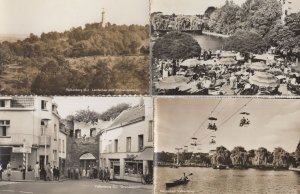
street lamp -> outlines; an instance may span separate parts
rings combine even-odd
[[[44,123],[43,128],[44,142],[44,168],[46,168],[46,156],[47,152],[46,151],[47,147],[46,140],[46,129],[48,125],[48,122],[52,119],[44,118],[46,119],[42,119],[43,123]]]

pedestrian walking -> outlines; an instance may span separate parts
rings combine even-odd
[[[8,181],[10,181],[11,173],[11,165],[10,161],[9,161],[6,168],[7,168],[7,175]]]
[[[86,169],[83,169],[82,172],[82,177],[86,177]]]
[[[104,172],[105,176],[105,181],[108,182],[109,180],[109,176],[110,178],[108,167],[105,168],[105,174]]]
[[[100,179],[103,183],[103,170],[100,166],[99,173],[99,181]]]
[[[34,175],[35,181],[39,180],[40,175],[39,177],[40,170],[39,163],[40,162],[36,162],[36,164],[34,166]]]
[[[57,171],[56,166],[54,166],[53,171],[53,180],[57,180]]]
[[[58,167],[57,168],[57,181],[61,180],[60,179],[60,171]]]
[[[113,181],[114,177],[114,172],[113,168],[111,168],[109,173],[110,175],[110,180]]]

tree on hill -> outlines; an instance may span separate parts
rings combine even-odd
[[[153,58],[164,59],[175,59],[175,60],[192,58],[195,57],[199,57],[201,53],[201,48],[197,41],[190,35],[185,33],[177,32],[170,32],[157,40],[154,45],[152,50],[153,52]]]
[[[237,32],[230,37],[225,40],[225,47],[224,45],[225,50],[231,50],[243,53],[250,53],[248,52],[257,53],[262,53],[267,50],[267,44],[265,40],[263,39],[261,35],[255,32],[251,31],[242,30],[238,30]]]
[[[125,110],[126,110],[131,107],[129,104],[125,103],[121,103],[117,105],[110,108],[104,112],[103,112],[99,118],[105,121],[110,121],[108,120],[114,119],[118,116]]]
[[[79,122],[92,123],[92,124],[97,123],[99,118],[100,118],[101,115],[95,111],[89,110],[89,108],[85,110],[81,110],[77,111],[73,117],[72,116],[68,117],[72,119],[75,121]]]
[[[73,75],[70,69],[69,65],[67,61],[65,61],[63,57],[57,57],[56,59],[52,59],[44,65],[41,69],[40,73],[38,74],[31,87],[31,91],[35,94],[65,94],[68,87],[70,83],[70,81]]]
[[[90,88],[93,89],[109,90],[109,89],[113,88],[115,83],[111,69],[108,66],[108,61],[104,60],[99,60],[96,67],[96,73],[90,85]]]

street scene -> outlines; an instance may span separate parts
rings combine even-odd
[[[154,94],[164,95],[248,95],[294,96],[300,94],[300,85],[299,42],[300,32],[298,27],[300,23],[300,2],[293,0],[251,0],[201,1],[191,0],[187,1],[179,0],[152,0],[151,7],[151,30],[152,72],[153,85],[152,90]]]
[[[188,97],[166,98],[161,97],[155,99],[155,173],[154,187],[155,193],[212,193],[237,194],[241,193],[250,194],[270,193],[274,194],[289,193],[300,193],[300,132],[299,127],[300,99],[276,99],[250,98],[224,98]]]
[[[102,0],[76,0],[75,4],[73,0],[46,0],[42,3],[38,0],[0,0],[0,94],[6,95],[118,95],[149,94],[149,84],[150,80],[149,67],[149,18],[148,14],[149,4],[148,0],[116,0],[112,1]]]
[[[97,193],[101,192],[108,193],[152,193],[153,173],[153,103],[151,97],[54,97],[32,96],[0,96],[0,128],[1,132],[0,145],[0,193],[34,193],[45,194],[73,192],[71,193]]]

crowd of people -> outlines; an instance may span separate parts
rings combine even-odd
[[[108,169],[108,167],[103,168],[99,168],[99,171],[96,167],[88,169],[78,168],[69,168],[68,171],[68,178],[77,180],[83,178],[95,179],[98,178],[103,182],[106,182],[114,180],[114,171],[111,167],[111,169]]]
[[[158,87],[161,81],[170,77],[179,76],[188,78],[184,89],[188,88],[188,85],[193,86],[203,95],[223,95],[227,94],[240,95],[281,95],[283,91],[285,94],[300,94],[300,76],[297,70],[297,66],[291,62],[278,57],[278,58],[271,54],[265,56],[273,57],[273,59],[259,60],[255,55],[246,57],[243,57],[238,53],[231,52],[231,55],[225,57],[221,56],[223,51],[219,51],[212,54],[211,50],[205,51],[201,58],[197,58],[176,61],[171,59],[167,60],[154,60],[154,67],[156,70],[154,81],[156,81]]]

